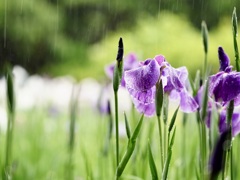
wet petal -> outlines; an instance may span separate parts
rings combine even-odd
[[[240,73],[236,72],[229,72],[231,73],[226,73],[218,79],[219,80],[215,82],[211,81],[211,83],[215,84],[212,92],[215,98],[215,100],[219,101],[223,101],[223,104],[225,104],[229,101],[234,99],[237,98],[240,93]]]
[[[155,113],[155,104],[154,102],[147,104],[145,104],[139,101],[133,101],[134,104],[139,113],[144,113],[144,115],[149,117],[154,115]]]
[[[225,73],[224,72],[220,72],[216,74],[209,77],[209,92],[210,96],[214,94],[213,93],[214,90],[218,85],[220,81],[221,80]]]
[[[170,66],[167,66],[163,71],[163,76],[167,77],[167,83],[164,89],[165,92],[169,92],[173,90],[174,89],[178,91],[182,91],[180,90],[183,89],[186,81],[187,79],[188,73],[186,67],[181,67],[176,69]]]
[[[140,91],[145,91],[152,88],[155,85],[159,78],[160,74],[160,67],[157,63],[156,60],[153,60],[148,63],[148,64],[143,66],[136,69],[130,70],[125,72],[125,76],[126,86],[131,89],[134,89]]]
[[[127,89],[134,101],[139,101],[145,104],[148,103],[152,103],[154,101],[155,95],[155,88],[156,90],[155,86],[150,89],[145,91],[140,91],[127,87]]]

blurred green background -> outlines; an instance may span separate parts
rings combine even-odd
[[[140,60],[155,56],[157,54],[163,54],[172,65],[176,67],[184,65],[188,67],[189,71],[193,75],[197,69],[201,68],[203,63],[203,51],[201,35],[201,21],[205,20],[208,26],[209,32],[209,63],[214,71],[218,69],[217,64],[217,47],[221,44],[229,55],[233,60],[232,32],[231,27],[231,17],[234,5],[237,9],[237,15],[240,8],[240,2],[236,0],[227,1],[221,0],[161,0],[157,1],[135,0],[34,0],[1,0],[0,5],[0,67],[2,68],[5,62],[22,65],[30,74],[39,73],[54,76],[69,74],[78,79],[91,76],[91,77],[100,78],[104,76],[103,67],[107,64],[113,62],[116,56],[117,48],[117,43],[120,36],[123,37],[125,48],[125,55],[130,52],[136,52]]]

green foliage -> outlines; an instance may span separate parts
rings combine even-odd
[[[177,16],[163,11],[159,17],[160,18],[146,17],[138,21],[137,26],[131,32],[122,28],[118,33],[110,35],[100,43],[96,44],[89,49],[89,59],[102,66],[111,62],[112,62],[115,55],[116,48],[112,46],[117,40],[119,36],[123,36],[125,43],[125,54],[132,52],[136,52],[140,60],[144,60],[148,58],[152,58],[158,54],[163,54],[173,67],[186,66],[188,69],[191,76],[194,77],[197,70],[201,68],[204,61],[204,53],[201,36],[201,32],[193,28],[184,16]],[[218,71],[219,65],[218,66],[217,52],[218,46],[223,46],[231,59],[234,60],[234,54],[232,48],[232,38],[231,25],[231,21],[228,19],[222,19],[222,23],[214,30],[209,32],[208,66],[209,66],[212,72]],[[98,57],[96,61],[96,57]]]
[[[91,72],[96,73],[92,76],[98,77],[101,72],[99,65],[91,60],[97,61],[99,57],[89,58],[85,55],[91,44],[96,43],[112,35],[113,32],[118,34],[124,32],[120,29],[125,29],[124,33],[131,34],[130,32],[140,28],[144,32],[139,32],[135,35],[140,39],[136,41],[141,45],[150,45],[152,50],[147,53],[143,52],[140,56],[145,57],[151,55],[151,57],[153,52],[165,50],[162,46],[169,49],[173,46],[169,51],[169,55],[174,53],[176,49],[183,48],[183,46],[178,46],[182,37],[185,49],[181,54],[190,51],[186,48],[193,47],[193,43],[189,46],[189,39],[197,45],[199,33],[192,28],[192,23],[196,27],[200,28],[200,21],[205,20],[211,32],[213,28],[219,23],[223,23],[221,17],[230,15],[234,6],[239,9],[239,1],[220,1],[214,0],[210,2],[200,1],[202,0],[157,1],[150,3],[144,0],[121,1],[85,0],[2,0],[0,3],[0,16],[2,19],[0,22],[0,59],[0,72],[2,72],[1,68],[6,61],[10,61],[13,64],[19,64],[25,67],[31,73],[40,72],[44,73],[49,71],[51,75],[73,74],[77,79],[91,75],[86,67],[91,66]],[[179,18],[164,18],[165,14],[165,10],[169,11],[178,15],[185,14],[184,22],[190,20],[191,24],[186,22],[182,23],[172,22]],[[186,60],[186,57],[181,57],[178,53],[174,54],[173,61]],[[189,55],[187,59],[195,59],[197,55],[200,58],[202,54],[198,53],[195,57]],[[159,26],[155,29],[147,27],[150,24],[154,25],[155,23]],[[170,31],[162,32],[162,25]],[[132,52],[141,50],[132,48],[129,46]],[[104,62],[111,60],[113,56],[108,56],[109,59],[105,59]],[[133,36],[130,40],[134,43],[135,38]],[[160,38],[155,39],[157,33]],[[165,23],[160,19],[165,19]],[[161,26],[157,21],[161,21]],[[146,35],[149,37],[140,37]],[[209,42],[212,43],[211,37]],[[177,63],[179,65],[185,63]],[[177,31],[172,30],[177,28]]]

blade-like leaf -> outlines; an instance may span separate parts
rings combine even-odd
[[[156,166],[154,160],[151,149],[150,143],[148,143],[148,150],[149,164],[152,177],[153,180],[158,180],[158,175]]]
[[[144,114],[143,114],[140,119],[140,120],[137,125],[134,131],[132,136],[129,140],[128,142],[128,146],[126,151],[117,168],[116,177],[119,178],[122,174],[135,148],[136,142],[136,140],[138,136],[142,125]]]
[[[125,112],[124,111],[125,125],[126,131],[128,139],[132,138],[131,137],[131,132],[130,128],[127,117]]]
[[[169,167],[172,155],[172,147],[174,143],[176,128],[175,126],[174,130],[169,146],[168,151],[167,158],[165,162],[163,171],[162,176],[162,180],[166,180],[167,179]]]
[[[172,117],[169,127],[168,131],[171,132],[172,129],[175,123],[175,122],[179,108],[179,105],[178,107],[175,111]]]
[[[209,80],[207,80],[206,85],[204,91],[203,99],[202,108],[202,112],[201,117],[203,121],[204,121],[207,114],[208,99],[208,94],[209,84]]]

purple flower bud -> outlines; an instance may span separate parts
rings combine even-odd
[[[230,61],[229,58],[225,52],[224,51],[222,47],[219,47],[218,50],[219,64],[220,62],[220,69],[218,70],[223,71],[225,71],[227,67],[231,66],[230,65]]]

